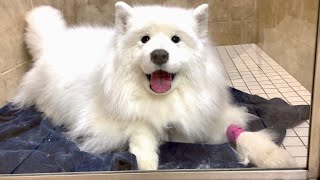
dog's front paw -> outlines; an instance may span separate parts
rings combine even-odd
[[[138,166],[139,170],[157,170],[158,164],[158,155],[156,152],[155,154],[153,153],[148,154],[150,153],[146,154],[136,155]]]
[[[287,151],[282,148],[278,146],[273,142],[271,137],[268,133],[264,131],[258,132],[244,132],[238,137],[237,142],[237,150],[240,156],[243,160],[247,162],[251,162],[260,168],[289,168],[298,167],[294,157],[287,152]]]

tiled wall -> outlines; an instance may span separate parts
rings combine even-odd
[[[22,76],[27,70],[30,63],[30,56],[27,52],[23,43],[23,35],[25,24],[24,19],[25,13],[34,7],[44,4],[51,5],[63,11],[66,19],[69,24],[77,24],[82,23],[112,25],[114,20],[114,5],[117,0],[0,0],[0,36],[1,40],[0,45],[0,105],[3,104],[15,94],[15,90]],[[186,7],[195,7],[200,4],[205,3],[209,3],[210,8],[209,27],[211,36],[217,45],[236,44],[250,42],[255,42],[257,37],[256,18],[256,0],[123,0],[130,4],[158,4],[179,6]]]
[[[208,3],[210,7],[209,12],[209,30],[210,36],[216,45],[232,45],[244,43],[254,43],[259,41],[259,46],[274,58],[279,64],[284,66],[291,74],[310,90],[312,73],[311,71],[313,63],[316,11],[316,6],[317,0],[123,0],[130,4],[154,4],[173,5],[185,7],[194,7],[203,3]],[[20,79],[30,64],[30,56],[25,49],[22,39],[25,25],[24,19],[25,13],[34,7],[44,4],[48,4],[62,10],[69,24],[95,24],[112,25],[114,17],[114,5],[117,0],[0,0],[0,36],[1,40],[0,45],[0,104],[4,104],[6,100],[13,96]]]
[[[159,4],[184,7],[195,7],[203,3],[208,3],[210,8],[209,11],[209,30],[211,38],[216,45],[227,45],[245,43],[255,43],[257,40],[257,23],[256,19],[257,15],[257,0],[131,0],[127,0],[126,3],[137,4]],[[107,25],[113,25],[113,18],[114,6],[115,0],[106,0],[96,1],[80,0],[76,2],[77,6],[76,22],[92,23],[96,23],[100,24],[101,22]]]
[[[317,24],[318,0],[258,0],[258,31],[259,35],[257,44],[270,56],[274,59],[293,76],[305,87],[310,91],[312,87],[313,71],[314,64],[315,44]]]

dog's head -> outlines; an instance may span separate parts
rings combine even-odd
[[[132,7],[122,1],[115,4],[116,10],[116,20],[115,22],[117,38],[115,42],[119,59],[118,65],[129,67],[136,73],[139,78],[137,83],[141,83],[149,91],[154,94],[159,95],[168,94],[176,88],[183,82],[185,82],[189,75],[193,73],[202,73],[196,70],[198,66],[204,66],[203,62],[201,62],[204,51],[205,42],[207,41],[207,36],[208,4],[201,5],[194,9],[171,8],[158,6],[142,6]]]

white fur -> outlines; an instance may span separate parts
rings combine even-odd
[[[116,5],[116,28],[82,26],[82,27],[67,28],[60,12],[50,7],[44,6],[32,10],[27,16],[26,42],[35,60],[34,66],[25,76],[20,86],[19,91],[13,102],[20,107],[34,105],[48,116],[55,125],[65,125],[69,130],[68,134],[77,141],[81,149],[93,153],[99,153],[123,149],[129,146],[129,151],[136,155],[139,168],[144,170],[157,169],[158,161],[157,153],[159,142],[168,138],[168,132],[174,132],[176,136],[182,136],[190,142],[224,143],[228,141],[225,133],[227,127],[231,124],[237,124],[245,129],[249,116],[244,109],[232,105],[228,91],[223,67],[220,62],[213,54],[207,36],[207,5],[202,5],[195,9],[166,8],[158,6],[132,7],[119,1]],[[149,89],[150,83],[145,75],[159,69],[150,59],[150,54],[153,50],[162,48],[169,52],[169,60],[162,68],[171,73],[177,73],[170,90],[160,96]],[[273,143],[262,135],[255,134],[256,141],[263,139],[266,146],[257,147],[252,143],[243,141],[253,139],[244,135],[238,143],[249,148],[241,148],[240,154],[245,155],[250,152],[249,160],[264,167],[277,167],[288,164],[289,160],[279,156],[286,153],[275,151],[269,161],[259,162],[269,150],[269,145],[276,149]],[[181,38],[181,42],[174,44],[171,40],[172,35],[177,35]],[[144,35],[148,35],[152,38],[144,45],[140,40]],[[275,159],[280,159],[279,163],[270,162]],[[79,137],[84,141],[78,142]]]

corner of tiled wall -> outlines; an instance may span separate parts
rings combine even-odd
[[[283,67],[293,76],[306,88],[311,91],[312,87],[314,63],[315,45],[317,25],[318,0],[258,0],[258,29],[259,35],[257,44]]]

